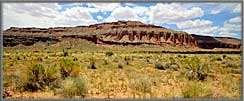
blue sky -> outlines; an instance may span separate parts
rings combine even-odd
[[[4,29],[8,29],[8,28],[13,26],[18,27],[41,27],[46,28],[50,27],[67,26],[75,26],[95,24],[95,23],[112,22],[120,20],[131,20],[140,21],[147,24],[152,24],[176,30],[182,30],[187,32],[191,34],[195,34],[213,36],[228,37],[241,38],[241,3],[158,3],[154,2],[130,3],[123,2],[117,3],[72,3],[61,2],[57,3],[3,3],[3,21]]]

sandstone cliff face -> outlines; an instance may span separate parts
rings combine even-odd
[[[99,35],[98,34],[99,39],[105,41],[122,42],[139,43],[149,43],[153,44],[160,45],[163,43],[168,43],[173,45],[175,44],[192,46],[192,47],[197,45],[196,40],[188,34],[184,33],[178,33],[168,32],[160,31],[162,32],[148,31],[138,31],[132,30],[134,31],[121,30],[123,31],[117,31],[113,33],[107,33]]]
[[[160,45],[162,46],[166,44],[173,46],[177,45],[180,46],[189,47],[212,48],[224,47],[231,48],[240,48],[240,46],[234,44],[230,44],[226,45],[216,39],[212,44],[210,41],[206,40],[201,36],[196,35],[192,35],[182,31],[176,31],[159,26],[157,26],[146,24],[141,23],[143,22],[133,21],[119,21],[117,22],[97,24],[88,26],[66,27],[41,28],[20,28],[12,27],[3,33],[4,40],[3,41],[4,46],[14,46],[20,44],[27,45],[31,45],[39,41],[48,42],[51,40],[55,42],[59,41],[61,37],[62,38],[79,38],[94,42],[96,44],[107,44],[130,45],[134,45],[147,44]]]

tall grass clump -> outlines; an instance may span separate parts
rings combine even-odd
[[[107,56],[112,56],[114,53],[111,51],[109,51],[104,54]]]
[[[33,91],[42,90],[47,86],[53,85],[53,82],[56,82],[56,86],[59,84],[56,81],[60,78],[60,74],[57,66],[47,67],[46,67],[42,64],[33,64],[32,62],[31,66],[27,67],[25,74],[26,72],[26,79],[22,82],[24,82],[24,89],[26,90]]]
[[[64,83],[63,88],[61,90],[61,94],[65,97],[67,97],[72,98],[77,96],[80,97],[84,98],[87,94],[88,89],[87,86],[87,81],[86,83],[85,79],[76,77],[74,78],[67,78]]]
[[[88,66],[89,69],[97,69],[97,67],[95,65],[95,61],[92,57],[92,59],[90,59],[90,64]]]
[[[122,63],[119,63],[118,66],[119,69],[123,69],[123,67]]]
[[[155,68],[159,69],[160,70],[165,70],[167,68],[164,66],[165,65],[157,62],[155,64]]]
[[[186,88],[185,86],[182,91],[183,97],[186,98],[211,98],[213,94],[212,93],[211,89],[209,87],[198,82],[189,82],[189,83]]]
[[[69,55],[69,52],[68,51],[63,49],[63,56],[65,57]]]
[[[186,68],[187,70],[185,74],[186,77],[190,80],[200,80],[202,81],[206,79],[208,70],[208,65],[203,63],[198,57],[193,57],[189,59],[185,59],[183,62],[185,65],[186,63]]]
[[[140,95],[138,96],[145,98],[147,94],[151,95],[152,93],[152,88],[153,84],[150,82],[150,78],[148,77],[140,77],[138,78],[132,79],[130,82],[129,86],[133,93],[133,95],[134,99],[136,95]]]
[[[69,59],[62,59],[60,62],[60,69],[61,75],[63,79],[69,76],[77,77],[78,76],[81,69],[79,66],[80,65],[76,63]]]

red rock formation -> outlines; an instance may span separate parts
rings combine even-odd
[[[145,43],[150,44],[164,45],[163,43],[169,44],[173,46],[177,45],[190,47],[211,48],[221,47],[234,48],[240,48],[240,44],[236,45],[232,43],[224,44],[223,45],[224,41],[214,41],[212,46],[208,44],[209,42],[208,37],[203,37],[196,35],[192,35],[182,31],[177,31],[169,29],[159,26],[144,24],[138,21],[117,21],[119,22],[106,23],[96,24],[88,26],[66,27],[62,27],[40,28],[22,28],[12,27],[9,29],[5,30],[3,34],[4,40],[3,42],[5,47],[9,44],[13,45],[14,40],[13,38],[12,44],[8,42],[11,37],[16,36],[16,44],[22,42],[24,43],[28,41],[21,41],[25,37],[30,37],[36,40],[38,40],[34,38],[51,38],[55,39],[58,37],[64,37],[62,38],[69,37],[86,39],[95,43],[119,44],[121,43],[130,44],[134,44],[136,45]],[[205,43],[200,42],[204,41]],[[32,41],[35,42],[37,41]]]

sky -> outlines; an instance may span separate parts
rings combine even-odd
[[[241,39],[241,3],[179,3],[158,3],[152,2],[130,3],[126,2],[108,3],[71,3],[60,2],[56,3],[3,3],[3,29],[5,30],[11,27],[38,27],[42,28],[55,27],[71,27],[85,25],[89,25],[98,23],[109,22],[114,22],[120,20],[125,20],[140,21],[146,24],[152,24],[176,30],[180,30],[192,34],[193,34],[222,37],[231,37]]]

